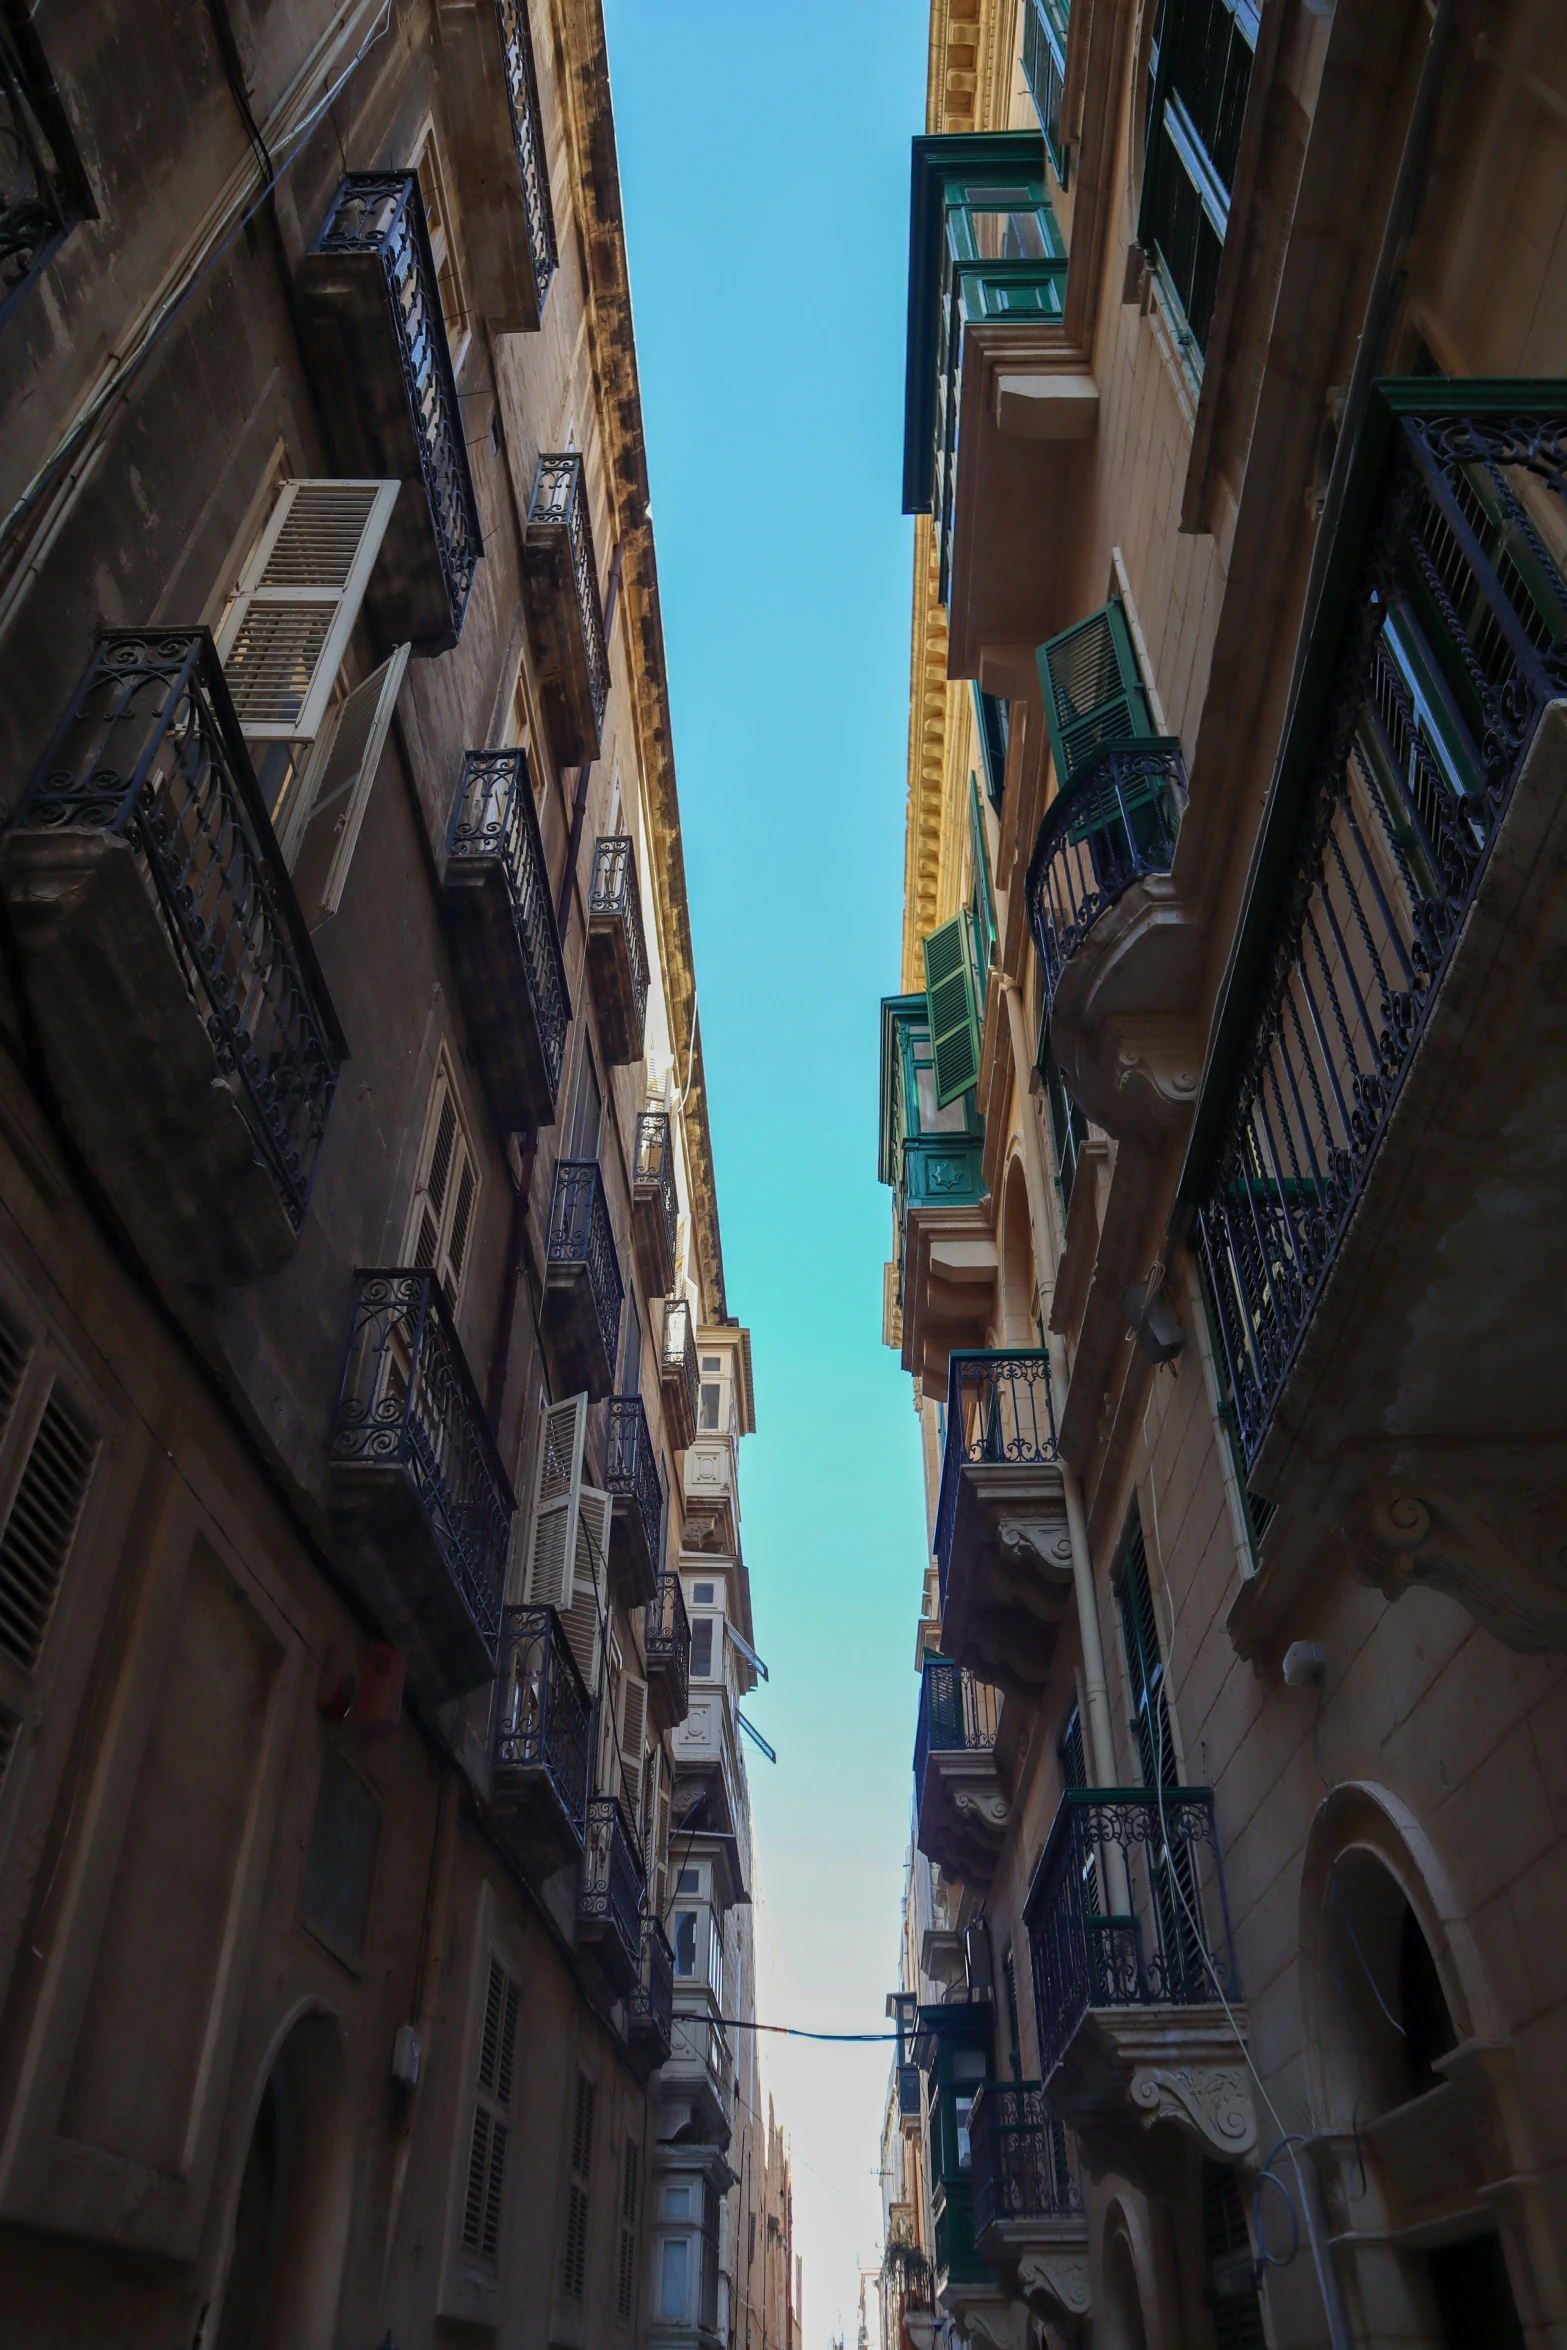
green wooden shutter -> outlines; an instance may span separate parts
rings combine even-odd
[[[980,1041],[968,937],[968,916],[962,913],[927,937],[923,943],[929,1028],[938,1108],[943,1108],[976,1085],[979,1067]]]
[[[971,839],[975,886],[976,935],[980,947],[979,976],[981,986],[988,984],[988,971],[994,958],[998,934],[984,823],[976,777],[971,772]]]
[[[1150,738],[1155,734],[1120,598],[1115,598],[1099,611],[1037,648],[1036,657],[1058,789],[1063,789],[1103,751],[1118,741]]]

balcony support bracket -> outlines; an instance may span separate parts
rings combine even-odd
[[[1246,2061],[1222,2009],[1097,2008],[1088,2010],[1045,2085],[1046,2102],[1077,2134],[1084,2159],[1096,2180],[1115,2170],[1155,2193],[1167,2187],[1180,2164],[1182,2145],[1229,2165],[1248,2159],[1256,2148],[1257,2128]]]

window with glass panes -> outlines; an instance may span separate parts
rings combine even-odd
[[[1148,71],[1143,192],[1139,218],[1139,242],[1157,270],[1161,287],[1178,312],[1177,324],[1188,359],[1198,367],[1207,348],[1257,36],[1259,12],[1254,0],[1158,0]]]
[[[1068,153],[1062,137],[1062,109],[1066,72],[1066,54],[1070,15],[1069,0],[1023,0],[1022,63],[1052,165],[1064,191],[1068,183]]]

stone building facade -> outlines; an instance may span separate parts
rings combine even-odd
[[[8,2344],[189,2343],[206,2350],[491,2340],[582,2349],[659,2335],[668,2182],[689,2162],[676,1882],[698,1854],[719,1926],[747,1898],[750,1823],[732,1702],[755,1653],[738,1530],[737,1440],[753,1423],[749,1347],[724,1282],[603,27],[599,7],[537,0],[212,0],[140,10],[0,9],[0,1591],[0,2326]],[[719,2350],[740,2222],[727,2039],[700,2135],[715,2286],[680,2305],[681,2338]],[[717,1773],[689,1755],[693,1705],[721,1714]],[[716,1581],[735,1638],[691,1662]],[[751,2015],[749,1959],[722,1985],[728,2018]],[[732,1539],[714,1527],[711,1425]]]
[[[880,1171],[894,1198],[883,1332],[916,1384],[932,1551],[917,1639],[916,1815],[883,2159],[888,2228],[929,2257],[934,2306],[905,2295],[901,2334],[993,2344],[1541,2344],[1567,2341],[1564,1969],[1552,1923],[1567,1898],[1567,1634],[1556,1532],[1567,1414],[1557,1333],[1567,718],[1567,53],[1557,12],[1523,1],[1354,8],[1301,0],[934,0],[926,123],[912,156],[904,506],[916,516],[903,970],[882,1007]]]

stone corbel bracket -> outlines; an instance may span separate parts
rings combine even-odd
[[[1482,1626],[1508,1647],[1527,1653],[1567,1650],[1567,1453],[1558,1445],[1501,1442],[1479,1445],[1431,1437],[1361,1455],[1367,1482],[1347,1512],[1345,1526],[1358,1576],[1395,1601],[1414,1585],[1423,1584],[1458,1600]]]
[[[1090,2280],[1087,2250],[1081,2252],[1041,2251],[1024,2254],[1018,2262],[1018,2282],[1021,2289],[1044,2316],[1077,2320],[1086,2316],[1090,2306]]]
[[[1045,2089],[1048,2103],[1077,2134],[1085,2161],[1096,2179],[1113,2169],[1156,2192],[1166,2186],[1181,2142],[1223,2163],[1242,2163],[1256,2152],[1257,2128],[1248,2068],[1236,2031],[1220,2008],[1194,2009],[1090,2009]]]

